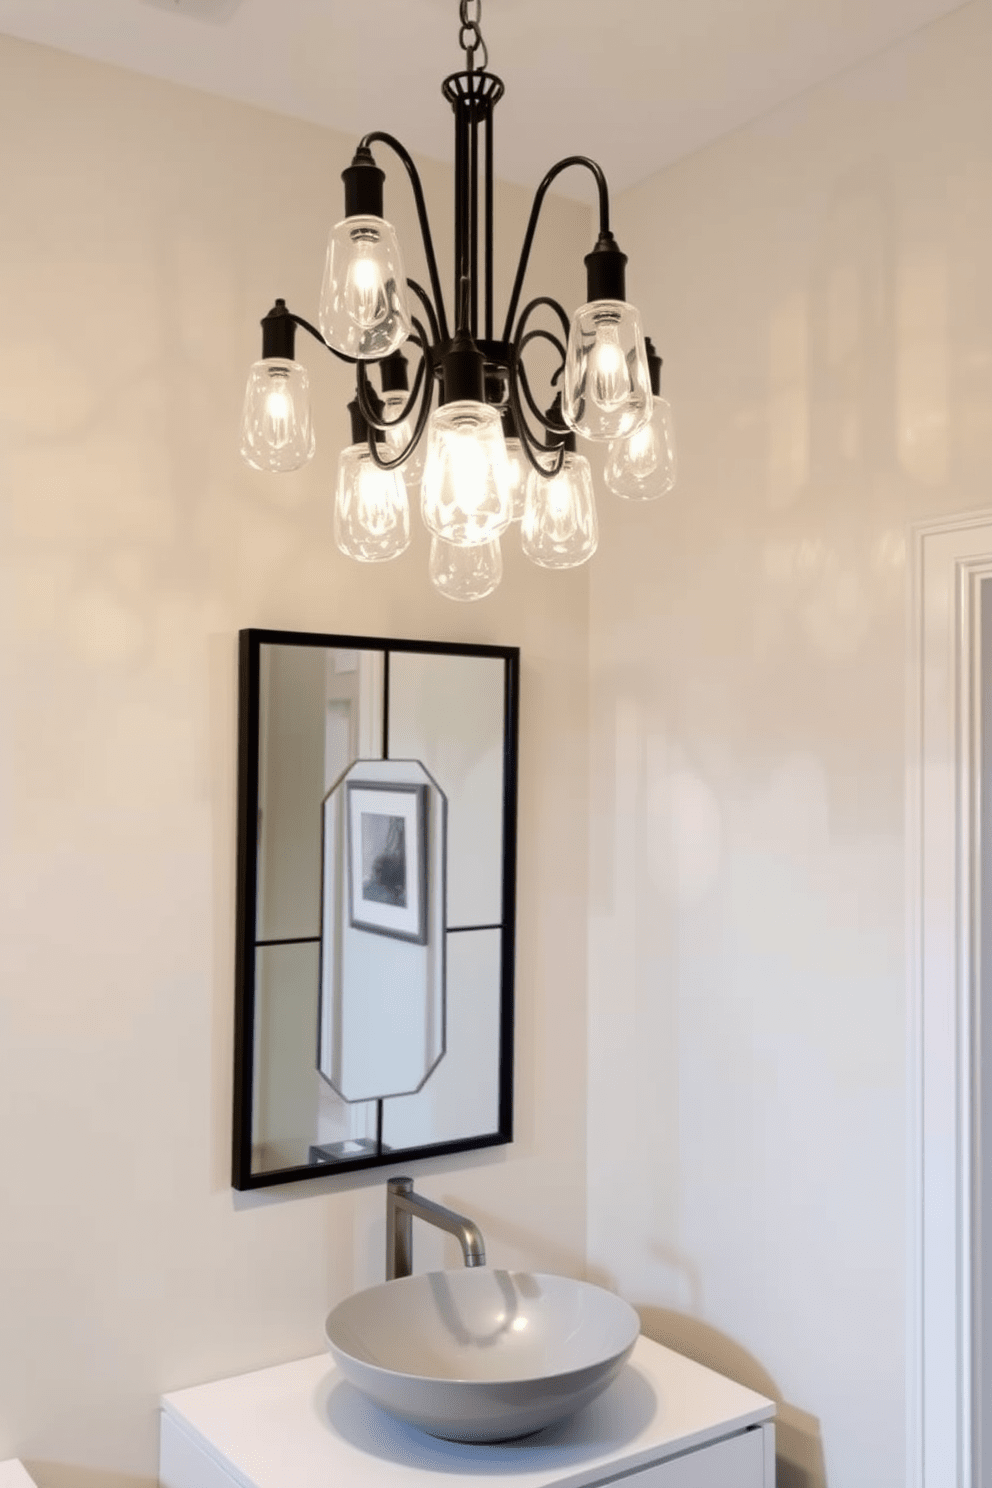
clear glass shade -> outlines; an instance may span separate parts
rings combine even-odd
[[[410,419],[405,419],[384,431],[382,445],[384,455],[391,459],[400,455],[409,445],[414,426]],[[427,435],[421,437],[416,446],[399,468],[402,474],[408,491],[419,485],[422,477],[426,453]],[[389,421],[397,419],[409,399],[409,392],[397,391],[382,395],[383,419]]]
[[[540,566],[550,568],[567,568],[579,566],[593,556],[598,544],[598,525],[590,466],[585,456],[566,452],[560,474],[549,479],[532,470],[528,479],[524,513],[521,526],[522,549],[527,557]]]
[[[509,474],[509,498],[511,522],[522,520],[525,504],[527,482],[531,469],[519,438],[511,436],[505,440]]]
[[[667,400],[655,396],[651,420],[626,439],[611,442],[608,448],[605,469],[605,483],[613,493],[626,499],[647,500],[664,495],[674,487],[677,473],[677,459],[671,407]]]
[[[346,219],[335,226],[329,236],[319,310],[319,327],[326,341],[338,350],[358,359],[379,359],[397,350],[412,329],[407,294],[406,279],[396,233],[391,225],[379,217],[361,216]]]
[[[375,464],[367,446],[355,444],[343,450],[339,461],[334,516],[334,536],[338,548],[348,556],[363,562],[387,561],[400,555],[410,544],[410,522],[409,503],[403,476],[397,471],[383,471]]]
[[[567,349],[562,410],[565,420],[577,433],[594,441],[627,437],[650,418],[652,399],[648,365],[638,310],[624,301],[602,300],[583,305],[573,316]]]
[[[427,432],[427,450],[421,486],[422,517],[431,531],[448,542],[468,546],[486,542],[499,535],[510,522],[510,482],[506,446],[497,408],[467,400],[441,406],[431,416]]]
[[[492,593],[501,581],[503,568],[500,543],[498,538],[468,547],[448,542],[434,535],[431,541],[429,568],[431,582],[436,589],[447,598],[460,601],[471,601],[481,599]]]
[[[309,381],[306,369],[295,361],[272,358],[256,362],[251,369],[246,390],[241,427],[240,452],[244,460],[255,469],[282,473],[298,469],[313,456],[315,444],[310,415]]]

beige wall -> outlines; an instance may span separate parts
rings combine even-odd
[[[681,436],[682,478],[673,499],[643,512],[603,502],[604,559],[591,570],[593,830],[591,856],[589,1264],[643,1308],[649,1331],[782,1398],[780,1488],[905,1488],[907,1171],[904,803],[907,532],[914,520],[992,503],[992,103],[987,66],[992,40],[989,7],[975,4],[624,196],[616,233],[631,259],[629,287],[662,351]]]
[[[344,1292],[381,1274],[382,1178],[234,1198],[228,1183],[233,923],[235,631],[245,624],[518,642],[523,648],[517,1143],[507,1151],[431,1164],[422,1186],[479,1217],[494,1261],[600,1274],[642,1307],[649,1331],[782,1398],[780,1488],[904,1488],[906,1172],[903,802],[906,531],[915,519],[989,503],[992,462],[992,106],[985,76],[992,26],[983,0],[623,197],[616,215],[633,297],[662,349],[681,436],[682,476],[675,499],[647,509],[603,499],[601,551],[588,574],[541,575],[513,556],[499,597],[463,611],[432,595],[422,534],[396,567],[358,569],[332,548],[329,498],[347,376],[312,357],[322,444],[314,466],[288,481],[254,476],[232,454],[244,367],[259,353],[254,323],[278,294],[311,309],[349,140],[15,43],[0,42],[0,491],[0,1163],[5,1197],[0,1235],[0,1454],[25,1456],[43,1488],[148,1485],[153,1475],[158,1392],[319,1348],[323,1313]],[[582,277],[561,278],[589,239],[585,209],[552,202],[532,281],[578,301]],[[591,750],[588,1145],[586,1150],[586,953],[574,930],[586,911],[587,744]],[[500,192],[504,282],[528,207],[525,192]],[[448,212],[447,172],[425,171],[438,221]],[[415,241],[400,172],[387,208]]]
[[[427,580],[424,534],[395,566],[360,568],[335,552],[330,527],[335,452],[346,436],[347,373],[300,342],[317,384],[318,457],[300,476],[263,478],[242,467],[234,450],[245,372],[259,353],[258,320],[279,293],[304,314],[315,310],[327,228],[341,209],[340,173],[355,142],[279,118],[5,40],[0,43],[0,1172],[0,1457],[23,1456],[43,1488],[128,1488],[154,1480],[159,1392],[321,1349],[323,1315],[340,1296],[383,1275],[384,1174],[236,1197],[229,1187],[232,1015],[236,630],[246,625],[516,643],[523,647],[519,889],[517,1139],[513,1148],[421,1166],[422,1188],[479,1218],[494,1262],[582,1271],[585,1251],[585,947],[575,932],[585,912],[588,575],[544,575],[511,553],[501,594],[466,610],[435,596]],[[583,206],[550,201],[530,282],[578,301],[589,216]],[[499,191],[502,301],[530,202],[525,191]],[[416,241],[404,171],[389,165],[387,207],[409,245]],[[430,166],[424,180],[447,253],[450,174]],[[440,1252],[418,1234],[419,1264]]]

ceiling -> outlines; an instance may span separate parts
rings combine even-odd
[[[492,69],[505,79],[508,95],[496,114],[496,172],[505,179],[534,185],[553,161],[572,153],[590,154],[604,166],[615,190],[634,184],[675,160],[962,5],[960,0],[486,0],[482,23]],[[392,131],[414,150],[443,160],[452,158],[452,117],[438,90],[442,76],[465,65],[457,44],[458,0],[0,0],[0,32],[360,135],[373,128]],[[585,194],[585,173],[570,172],[556,189]]]

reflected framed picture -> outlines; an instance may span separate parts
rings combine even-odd
[[[350,924],[357,929],[423,944],[427,944],[427,786],[418,784],[347,781],[347,827]]]

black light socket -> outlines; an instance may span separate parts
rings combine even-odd
[[[619,249],[611,232],[601,233],[594,248],[584,259],[587,271],[588,301],[607,300],[625,301],[626,297],[625,278],[626,255]]]
[[[545,445],[548,450],[564,449],[566,453],[575,453],[577,448],[576,436],[574,431],[564,425],[564,420],[562,410],[562,395],[559,391],[546,415],[549,422],[560,427],[553,429],[547,429],[546,434]]]
[[[645,347],[648,365],[651,389],[653,397],[660,397],[660,377],[663,360],[658,354],[652,341],[649,337],[645,339]]]
[[[486,370],[484,379],[485,401],[489,404],[496,407],[503,407],[505,388],[504,378],[501,372],[492,370],[491,366]]]
[[[262,331],[262,360],[276,359],[294,360],[296,326],[284,300],[280,298],[261,321]]]
[[[379,361],[381,389],[384,394],[395,392],[409,392],[408,366],[408,360],[400,351],[396,351]]]
[[[501,420],[504,439],[519,438],[519,432],[511,403],[509,401],[501,407]]]
[[[485,401],[485,359],[474,340],[468,335],[458,334],[452,341],[442,360],[442,383],[444,404],[460,401],[473,401],[481,403]]]
[[[363,445],[367,443],[369,426],[363,414],[356,396],[347,406],[351,421],[351,430],[352,434],[351,443],[355,445]]]
[[[369,440],[370,426],[361,408],[356,391],[356,397],[347,405],[351,420],[352,438],[352,444],[367,444]],[[381,405],[372,387],[367,387],[366,392],[370,405],[378,418],[381,411]],[[383,437],[381,431],[373,430],[374,437],[377,442],[381,441]]]
[[[383,185],[386,174],[376,164],[368,147],[359,146],[351,163],[342,173],[345,189],[345,217],[364,216],[383,217]]]

